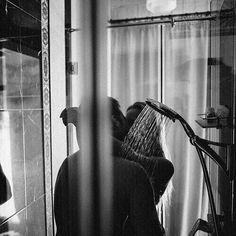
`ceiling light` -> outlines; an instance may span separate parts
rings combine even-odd
[[[154,14],[165,14],[170,12],[174,10],[177,6],[177,0],[147,0],[146,2],[146,6],[147,10],[153,13]]]

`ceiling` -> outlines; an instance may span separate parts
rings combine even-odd
[[[141,17],[154,16],[153,14],[146,10],[146,0],[110,0],[110,19],[121,19],[132,18]],[[169,13],[172,14],[180,14],[191,13],[202,12],[219,10],[223,4],[224,0],[177,0],[177,8],[171,12]]]

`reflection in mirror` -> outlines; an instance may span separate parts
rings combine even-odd
[[[0,196],[5,198],[0,207],[0,234],[31,235],[45,235],[45,201],[43,155],[43,124],[41,64],[41,1],[33,0],[35,1],[20,1],[20,3],[16,3],[12,1],[1,1],[0,6],[0,16],[1,20],[0,33],[1,36],[0,41],[0,89],[0,154],[1,174],[4,173],[9,183],[4,189],[7,190],[6,196]],[[3,183],[2,187],[7,184],[2,177]]]

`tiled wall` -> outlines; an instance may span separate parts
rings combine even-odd
[[[27,1],[14,1],[13,5],[10,1],[6,1],[6,5],[0,4],[0,14],[6,25],[0,26],[1,41],[0,44],[1,55],[0,60],[0,123],[0,163],[4,172],[8,179],[11,187],[12,197],[5,203],[0,206],[0,235],[21,235],[23,236],[46,235],[46,201],[47,195],[45,190],[44,145],[44,112],[43,108],[41,54],[41,2],[36,0],[31,2],[31,8],[27,7]]]
[[[40,235],[45,235],[43,228],[45,224],[44,188],[43,147],[42,124],[42,103],[40,75],[40,61],[38,57],[31,56],[11,50],[6,48],[2,48],[3,54],[1,59],[2,65],[5,69],[3,84],[4,90],[1,95],[1,102],[0,107],[1,111],[0,116],[1,128],[0,126],[1,142],[1,163],[4,171],[9,180],[12,189],[13,195],[11,199],[0,207],[1,222],[10,216],[9,221],[0,228],[0,232],[6,229],[13,230],[21,235],[37,235],[33,233],[35,225],[37,229],[41,228]],[[17,214],[13,217],[11,217],[13,214]]]

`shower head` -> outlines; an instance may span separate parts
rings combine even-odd
[[[147,98],[149,99],[146,100],[146,104],[157,112],[165,116],[170,119],[171,119],[174,123],[176,119],[177,120],[181,123],[186,133],[190,139],[192,139],[196,136],[194,132],[187,122],[176,112],[167,106],[155,100]]]
[[[163,115],[164,115],[170,119],[174,122],[175,122],[175,120],[179,118],[179,117],[178,113],[177,113],[167,106],[159,102],[152,99],[147,99],[146,102],[147,105],[156,111]]]
[[[159,102],[152,99],[147,99],[146,102],[148,106],[149,106],[157,112],[158,112],[163,115],[164,115],[173,121],[178,120],[181,124],[190,140],[191,144],[196,146],[197,148],[201,150],[211,158],[227,173],[227,168],[223,160],[209,145],[209,141],[198,137],[194,132],[190,126],[185,120],[184,118],[167,106]]]

